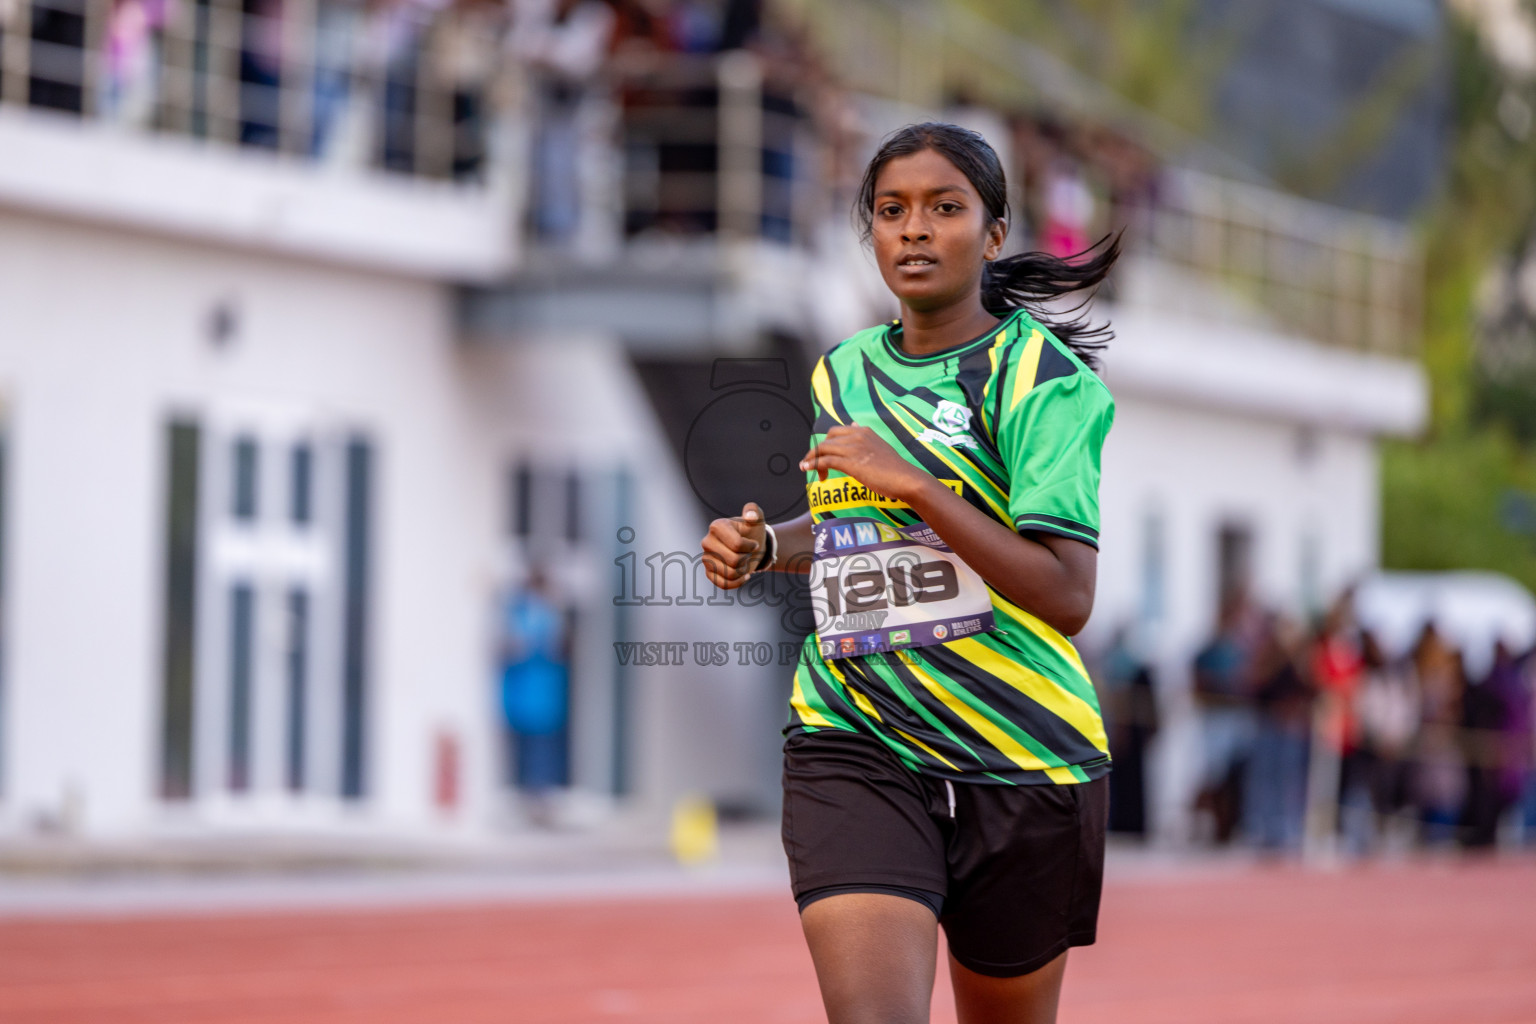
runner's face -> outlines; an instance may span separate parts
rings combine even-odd
[[[965,174],[939,152],[929,149],[891,159],[880,171],[875,184],[872,217],[872,243],[883,280],[908,311],[928,312],[979,299],[983,263],[1000,254],[1005,228],[1001,221],[989,222],[984,204]]]

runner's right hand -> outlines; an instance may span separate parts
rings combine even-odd
[[[766,547],[766,521],[761,509],[754,501],[744,504],[741,516],[722,518],[712,521],[708,532],[701,542],[707,578],[718,587],[727,590],[737,589],[747,581]]]

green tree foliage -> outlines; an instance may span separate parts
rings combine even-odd
[[[1472,26],[1455,19],[1450,32],[1454,89],[1453,136],[1445,189],[1427,217],[1424,231],[1426,271],[1424,362],[1433,391],[1432,429],[1422,441],[1387,445],[1383,456],[1383,561],[1389,567],[1409,569],[1483,568],[1509,573],[1536,590],[1536,531],[1526,510],[1536,505],[1536,450],[1517,439],[1536,407],[1536,382],[1512,373],[1489,374],[1478,364],[1479,297],[1491,272],[1529,244],[1536,217],[1536,134],[1530,123],[1531,86],[1496,64]]]
[[[1201,0],[1162,0],[1153,4],[1139,0],[957,0],[977,14],[1051,52],[1136,105],[1192,135],[1206,136],[1212,128],[1215,83],[1231,63],[1244,39],[1250,5],[1235,4],[1233,14],[1211,22]]]

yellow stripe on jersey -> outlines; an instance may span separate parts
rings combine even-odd
[[[1108,753],[1107,738],[1100,715],[1088,703],[1042,675],[1014,660],[1009,659],[973,638],[962,638],[947,645],[957,655],[1012,686],[1072,726],[1101,752]]]
[[[1033,388],[1038,371],[1038,366],[1044,343],[1044,335],[1036,328],[1031,333],[1019,358],[1018,364],[1014,369],[1013,388],[1009,403],[1010,410],[1016,406],[1024,396]]]
[[[959,768],[928,744],[906,732],[898,728],[893,727],[893,731],[908,741],[914,744],[927,753],[953,770],[958,772]]]
[[[954,454],[955,449],[949,449],[921,440],[919,436],[925,428],[916,419],[911,412],[899,404],[893,405],[881,396],[882,403],[895,414],[897,419],[913,438],[923,444],[938,458],[953,470],[963,476],[963,470],[945,453],[946,449]],[[972,488],[978,492],[989,505],[1000,522],[1007,523],[1012,522],[1005,509],[987,493],[987,490],[974,484]],[[973,467],[976,477],[983,477],[981,473]],[[918,423],[914,430],[913,423]]]
[[[844,687],[851,696],[856,706],[866,714],[878,721],[882,721],[880,714],[868,697],[859,690],[845,682]]]
[[[807,702],[802,685],[802,674],[809,670],[802,665],[796,669],[793,678],[791,701],[791,706],[802,722],[808,725],[818,727],[834,728],[836,724],[824,716]]]
[[[906,666],[924,687],[997,750],[1024,770],[1045,772],[1052,781],[1069,784],[1079,781],[1068,768],[1049,765],[1038,756],[1011,737],[1002,729],[938,682],[918,664],[914,662]]]
[[[835,410],[829,376],[824,357],[816,363],[812,375],[812,384],[814,393],[818,403],[824,412],[842,424]]]
[[[1019,606],[1010,601],[995,589],[988,585],[994,604],[1002,606],[1006,612],[1022,623],[1032,633],[1043,641],[1068,663],[1073,666],[1086,682],[1091,683],[1091,677],[1074,645],[1062,634]]]

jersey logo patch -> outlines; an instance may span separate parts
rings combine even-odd
[[[978,443],[969,432],[972,412],[969,408],[948,400],[939,400],[933,419],[935,428],[924,429],[918,436],[918,440],[925,443],[939,444],[949,447],[978,447]]]

